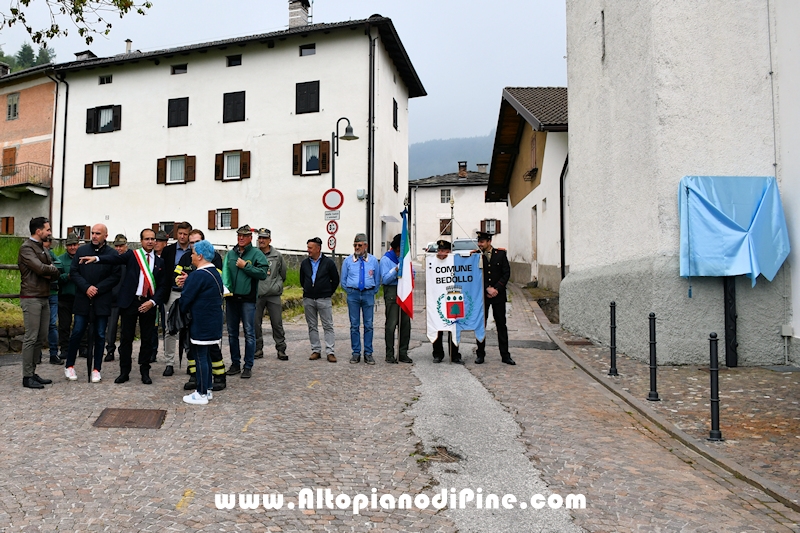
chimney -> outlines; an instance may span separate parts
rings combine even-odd
[[[128,39],[125,40],[126,46],[125,54],[130,54],[131,52],[132,44],[132,40]]]
[[[488,165],[487,163],[481,163],[477,164],[478,173],[487,173],[487,169]]]
[[[467,162],[465,161],[459,161],[458,164],[458,177],[461,178],[466,178],[467,176]]]
[[[310,5],[309,0],[289,0],[289,28],[304,26],[308,25],[309,11]]]
[[[9,74],[10,72],[10,67],[7,63],[0,62],[0,76],[5,76]]]

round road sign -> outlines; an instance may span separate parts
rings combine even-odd
[[[324,193],[322,199],[323,205],[329,210],[337,210],[343,205],[344,199],[343,193],[339,189],[331,188]]]
[[[332,220],[327,223],[326,227],[328,234],[333,235],[338,231],[338,224],[336,221]]]
[[[330,250],[334,250],[336,247],[336,237],[332,235],[328,237],[328,246]]]

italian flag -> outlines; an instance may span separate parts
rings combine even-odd
[[[400,307],[409,317],[413,319],[413,297],[414,279],[412,270],[411,251],[408,229],[408,213],[406,209],[401,213],[403,220],[401,240],[400,258],[398,277],[397,302]]]

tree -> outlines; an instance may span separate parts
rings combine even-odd
[[[78,34],[84,38],[87,44],[91,44],[94,34],[109,35],[112,25],[105,19],[110,15],[117,15],[121,18],[132,11],[139,14],[144,15],[146,10],[153,6],[150,0],[35,0],[39,5],[43,3],[47,6],[50,16],[50,26],[39,29],[32,26],[27,21],[26,14],[32,0],[10,0],[9,12],[1,11],[3,19],[0,25],[0,29],[18,23],[23,25],[30,35],[34,43],[39,44],[46,43],[49,39],[68,35],[69,29],[61,26],[59,21],[68,19],[77,29]]]
[[[53,48],[50,48],[43,44],[39,46],[38,53],[34,65],[42,65],[53,62],[55,59],[55,52]]]
[[[35,58],[34,51],[31,45],[26,43],[23,43],[20,48],[15,57],[18,68],[23,69],[33,66],[35,62]]]
[[[16,59],[12,56],[6,56],[0,47],[0,62],[7,64],[12,70],[14,70],[16,66]]]

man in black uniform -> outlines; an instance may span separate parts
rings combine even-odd
[[[499,348],[502,360],[505,364],[516,365],[510,355],[508,345],[508,333],[505,314],[506,302],[506,286],[510,278],[510,266],[505,250],[493,248],[491,242],[492,236],[484,232],[477,232],[477,243],[482,256],[484,293],[484,316],[486,321],[491,305],[497,329]],[[476,364],[483,364],[485,356],[485,341],[478,341]]]
[[[433,363],[441,363],[444,358],[443,337],[445,332],[439,331],[436,339],[433,343]],[[444,260],[451,251],[452,246],[450,242],[446,240],[439,240],[437,243],[437,259]],[[449,340],[450,354],[452,363],[464,365],[460,355],[458,346],[452,342],[452,334],[449,334]]]

